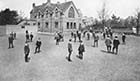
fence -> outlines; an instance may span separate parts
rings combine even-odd
[[[8,34],[12,32],[21,33],[25,33],[26,30],[30,31],[28,32],[33,32],[33,33],[37,32],[37,26],[23,26],[25,27],[18,25],[6,25],[6,34]]]
[[[6,35],[6,26],[2,25],[4,26],[0,26],[0,36],[2,36]]]

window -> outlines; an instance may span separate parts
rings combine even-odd
[[[69,29],[69,22],[67,22],[67,29]]]
[[[58,17],[58,10],[56,9],[55,13],[55,17]]]
[[[55,28],[58,28],[58,22],[55,22]]]
[[[73,8],[72,6],[69,10],[68,17],[70,18],[74,18],[75,17],[75,13]]]
[[[79,25],[79,29],[81,29],[81,22]]]
[[[35,19],[37,16],[34,16]]]
[[[38,15],[38,18],[40,18],[41,13],[39,11]]]
[[[22,29],[25,29],[25,26],[21,26]]]
[[[45,24],[46,29],[47,28],[48,28],[49,23],[47,21]]]
[[[72,30],[73,28],[73,23],[71,21],[71,25],[70,26]]]
[[[38,28],[40,28],[40,22],[38,22]]]
[[[74,23],[74,29],[76,29],[76,23]]]
[[[41,15],[42,19],[44,16],[45,15]]]
[[[46,11],[46,18],[48,18],[48,11]]]
[[[48,18],[48,15],[46,15],[46,18]]]
[[[33,23],[33,25],[36,25],[36,23]]]

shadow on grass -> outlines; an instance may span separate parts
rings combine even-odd
[[[113,52],[110,52],[103,50],[100,51],[107,54],[113,54]]]

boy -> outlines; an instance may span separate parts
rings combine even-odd
[[[108,52],[111,52],[111,46],[112,42],[109,36],[108,35],[105,41],[105,42],[107,49]]]
[[[38,40],[36,42],[35,54],[40,52],[40,48],[42,43],[39,37]]]
[[[68,56],[68,61],[72,61],[71,58],[71,54],[73,50],[72,48],[72,44],[71,41],[73,40],[69,39],[68,48],[69,55]]]
[[[87,32],[87,40],[90,40],[90,32]]]
[[[13,37],[10,33],[10,36],[8,37],[9,43],[9,48],[8,49],[12,48],[11,47],[11,44],[13,49],[14,47],[13,43],[14,39]]]
[[[31,43],[33,38],[34,37],[31,31],[30,38]]]
[[[26,42],[24,48],[25,58],[25,62],[29,62],[29,59],[31,58],[28,57],[30,52],[29,44]]]
[[[98,43],[99,37],[96,33],[94,39],[94,43],[93,47],[98,47]]]
[[[73,36],[74,36],[74,42],[76,42],[77,35],[76,34],[75,32]]]
[[[85,52],[85,48],[83,42],[81,40],[80,43],[78,50],[79,52],[79,56],[77,56],[81,59],[83,59],[83,52]]]
[[[122,37],[122,43],[125,44],[126,42],[125,43],[126,36],[123,32]]]
[[[115,36],[115,39],[113,41],[113,48],[112,52],[114,53],[114,49],[116,49],[116,56],[118,52],[118,47],[120,43],[119,39],[118,41],[118,36]]]

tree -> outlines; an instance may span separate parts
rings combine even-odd
[[[18,17],[17,11],[13,10],[8,9],[10,8],[5,8],[7,9],[0,11],[0,25],[13,24],[17,24],[18,20],[17,22],[17,15]]]
[[[134,27],[136,27],[136,18],[133,16],[128,16],[125,20],[125,24],[124,22],[125,27],[132,29]]]
[[[20,10],[18,14],[18,18],[17,16],[18,22],[24,21],[22,20],[26,19],[25,14],[24,12]]]
[[[116,24],[119,23],[120,17],[118,17],[113,14],[111,18],[112,18],[112,24]]]
[[[140,9],[138,7],[136,10],[136,16],[135,14],[136,20],[136,25],[137,23],[136,28],[136,33],[139,34],[140,22]]]
[[[101,11],[98,12],[98,15],[100,20],[102,24],[102,27],[104,27],[106,23],[105,23],[109,15],[108,14],[108,9],[106,7],[106,1],[104,1],[102,7]]]
[[[122,26],[120,21],[121,19],[121,18],[116,16],[116,15],[113,14],[111,17],[111,27],[118,27]]]

